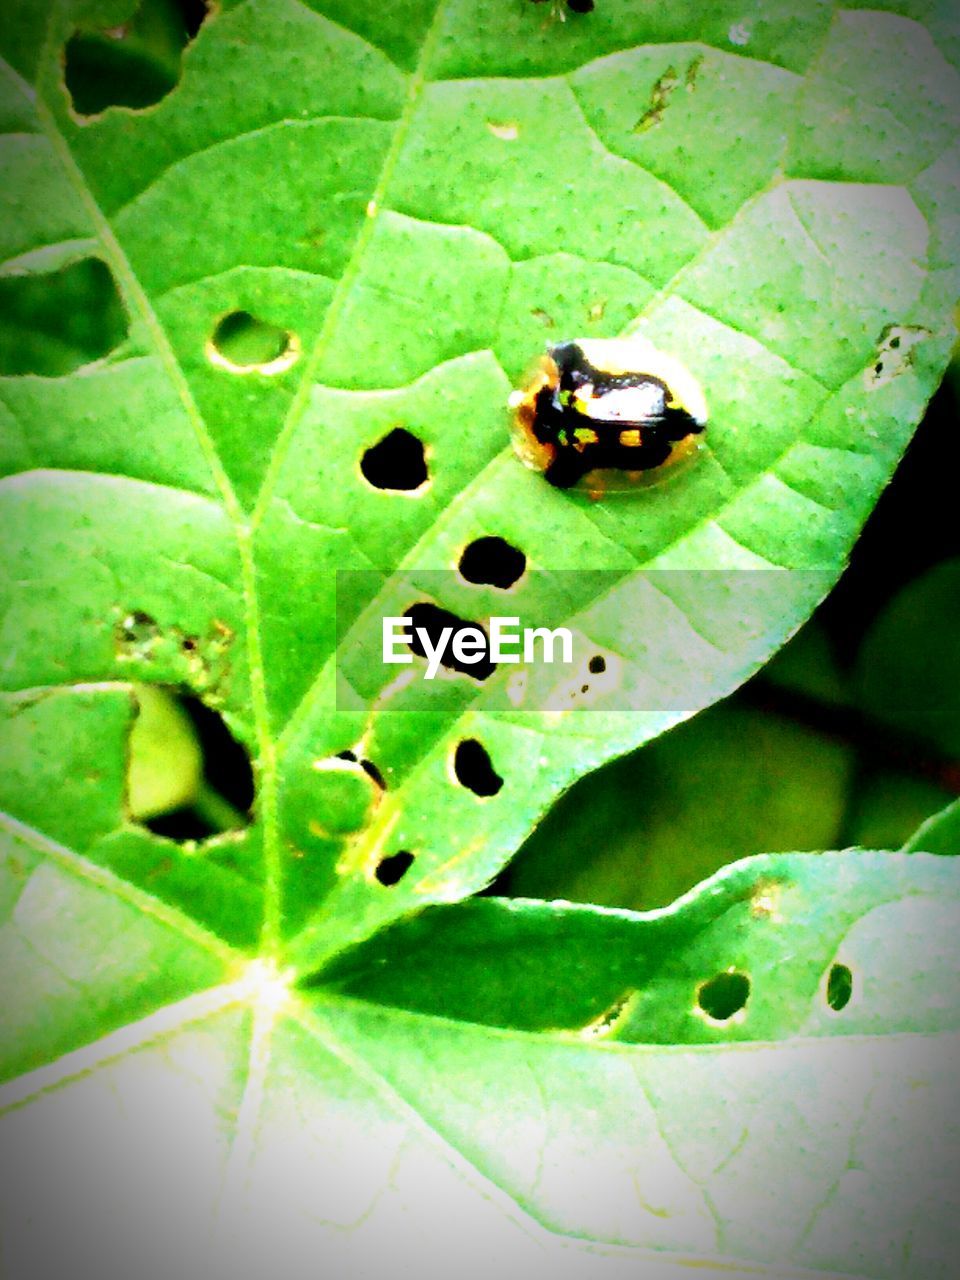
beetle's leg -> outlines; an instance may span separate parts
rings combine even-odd
[[[556,456],[545,471],[545,477],[553,486],[561,488],[569,488],[579,481],[587,469],[584,465],[581,455],[572,450],[557,450]]]

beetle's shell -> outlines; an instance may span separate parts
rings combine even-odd
[[[514,412],[514,446],[523,461],[561,489],[582,484],[594,491],[633,487],[696,453],[707,421],[707,404],[699,385],[682,363],[640,337],[621,339],[584,339],[555,344],[539,362],[523,389],[511,395],[510,404]]]

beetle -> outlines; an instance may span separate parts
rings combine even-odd
[[[525,386],[511,395],[509,403],[514,415],[514,443],[525,464],[542,472],[550,483],[559,488],[571,488],[591,472],[613,470],[622,476],[598,481],[597,488],[631,487],[640,477],[672,465],[695,453],[707,423],[707,405],[698,383],[678,359],[656,349],[642,337],[614,339],[579,339],[551,345]]]

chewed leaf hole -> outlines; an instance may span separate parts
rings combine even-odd
[[[375,871],[376,878],[380,884],[389,887],[396,885],[405,875],[415,860],[413,853],[403,850],[383,858],[378,864]]]
[[[360,460],[360,470],[365,480],[374,488],[390,491],[411,492],[419,489],[427,483],[428,475],[424,445],[417,437],[404,428],[396,427],[377,443],[365,451]]]
[[[463,620],[452,613],[428,602],[421,602],[411,606],[404,615],[412,621],[412,636],[408,647],[420,657],[428,657],[427,650],[419,633],[425,633],[427,641],[434,651],[444,642],[445,646],[439,661],[441,666],[467,675],[477,680],[484,681],[496,670],[496,664],[489,659],[490,644],[489,636],[482,626]],[[479,633],[484,646],[483,650],[477,653],[475,662],[458,656],[456,650],[459,634],[465,632]],[[444,638],[442,633],[449,627],[451,634]],[[461,636],[465,643],[469,636]]]
[[[233,735],[221,715],[195,697],[164,686],[135,685],[138,713],[130,733],[127,778],[127,808],[130,817],[154,833],[176,841],[200,840],[248,826],[254,797],[254,779],[249,755]]]
[[[459,783],[480,797],[489,797],[497,794],[503,786],[503,779],[493,768],[489,754],[479,741],[472,739],[465,739],[458,743],[454,753],[453,764],[454,775]]]
[[[628,989],[597,1016],[579,1030],[581,1038],[590,1040],[609,1036],[620,1024],[626,1011],[634,1002],[639,993],[634,989]]]
[[[0,376],[40,375],[49,377],[64,376],[110,353],[127,335],[127,319],[113,278],[107,266],[97,258],[86,258],[55,271],[0,276]]]
[[[207,6],[200,0],[144,0],[129,21],[110,28],[76,30],[67,43],[64,52],[64,80],[75,110],[81,116],[96,115],[111,107],[143,109],[159,102],[176,86],[180,78],[182,54],[197,33],[207,14]]]
[[[725,971],[705,982],[698,989],[697,1002],[700,1009],[711,1019],[718,1022],[725,1022],[746,1007],[752,985],[748,976],[736,971]]]
[[[930,331],[920,326],[890,325],[885,328],[878,339],[875,362],[865,372],[864,377],[867,390],[874,390],[893,380],[912,367],[914,360],[914,348],[930,335]]]
[[[845,1008],[851,998],[853,990],[853,976],[851,970],[844,964],[834,964],[830,969],[827,981],[826,994],[827,1003],[831,1009],[837,1012]]]
[[[295,334],[260,320],[245,311],[233,311],[220,319],[207,346],[207,355],[211,362],[218,367],[235,374],[257,373],[268,376],[282,373],[295,363],[301,352],[300,342]]]
[[[368,759],[360,757],[352,750],[348,749],[337,753],[337,758],[353,763],[357,763],[382,791],[386,786],[382,773],[376,765]]]
[[[526,558],[524,553],[500,537],[486,536],[473,541],[464,549],[459,562],[459,571],[462,577],[472,583],[506,589],[514,585],[526,570]]]

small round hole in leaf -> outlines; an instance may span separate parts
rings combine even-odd
[[[831,968],[828,976],[826,992],[826,1000],[831,1009],[838,1012],[848,1004],[852,996],[853,984],[853,976],[851,970],[844,964],[834,964]]]
[[[396,885],[405,875],[414,862],[414,855],[409,851],[404,850],[385,857],[378,864],[375,871],[376,878],[380,884],[389,887]]]
[[[299,341],[295,335],[281,328],[258,319],[246,311],[239,310],[231,312],[219,320],[207,347],[207,354],[213,364],[232,373],[259,373],[269,375],[280,373],[291,367],[300,355]]]
[[[745,1007],[750,994],[751,984],[748,975],[735,971],[727,971],[718,974],[699,987],[697,998],[699,1007],[709,1018],[719,1022],[726,1021]]]
[[[396,427],[363,454],[360,463],[360,470],[366,481],[373,487],[382,490],[408,492],[418,489],[427,481],[428,477],[424,446],[418,438],[404,428]]]
[[[503,779],[493,768],[489,754],[479,741],[471,738],[460,741],[455,750],[453,764],[454,773],[458,782],[478,796],[485,797],[496,795],[503,787]]]
[[[472,583],[506,589],[514,585],[522,575],[526,567],[525,554],[500,537],[485,536],[470,543],[462,553],[459,564],[459,571],[463,578]]]

